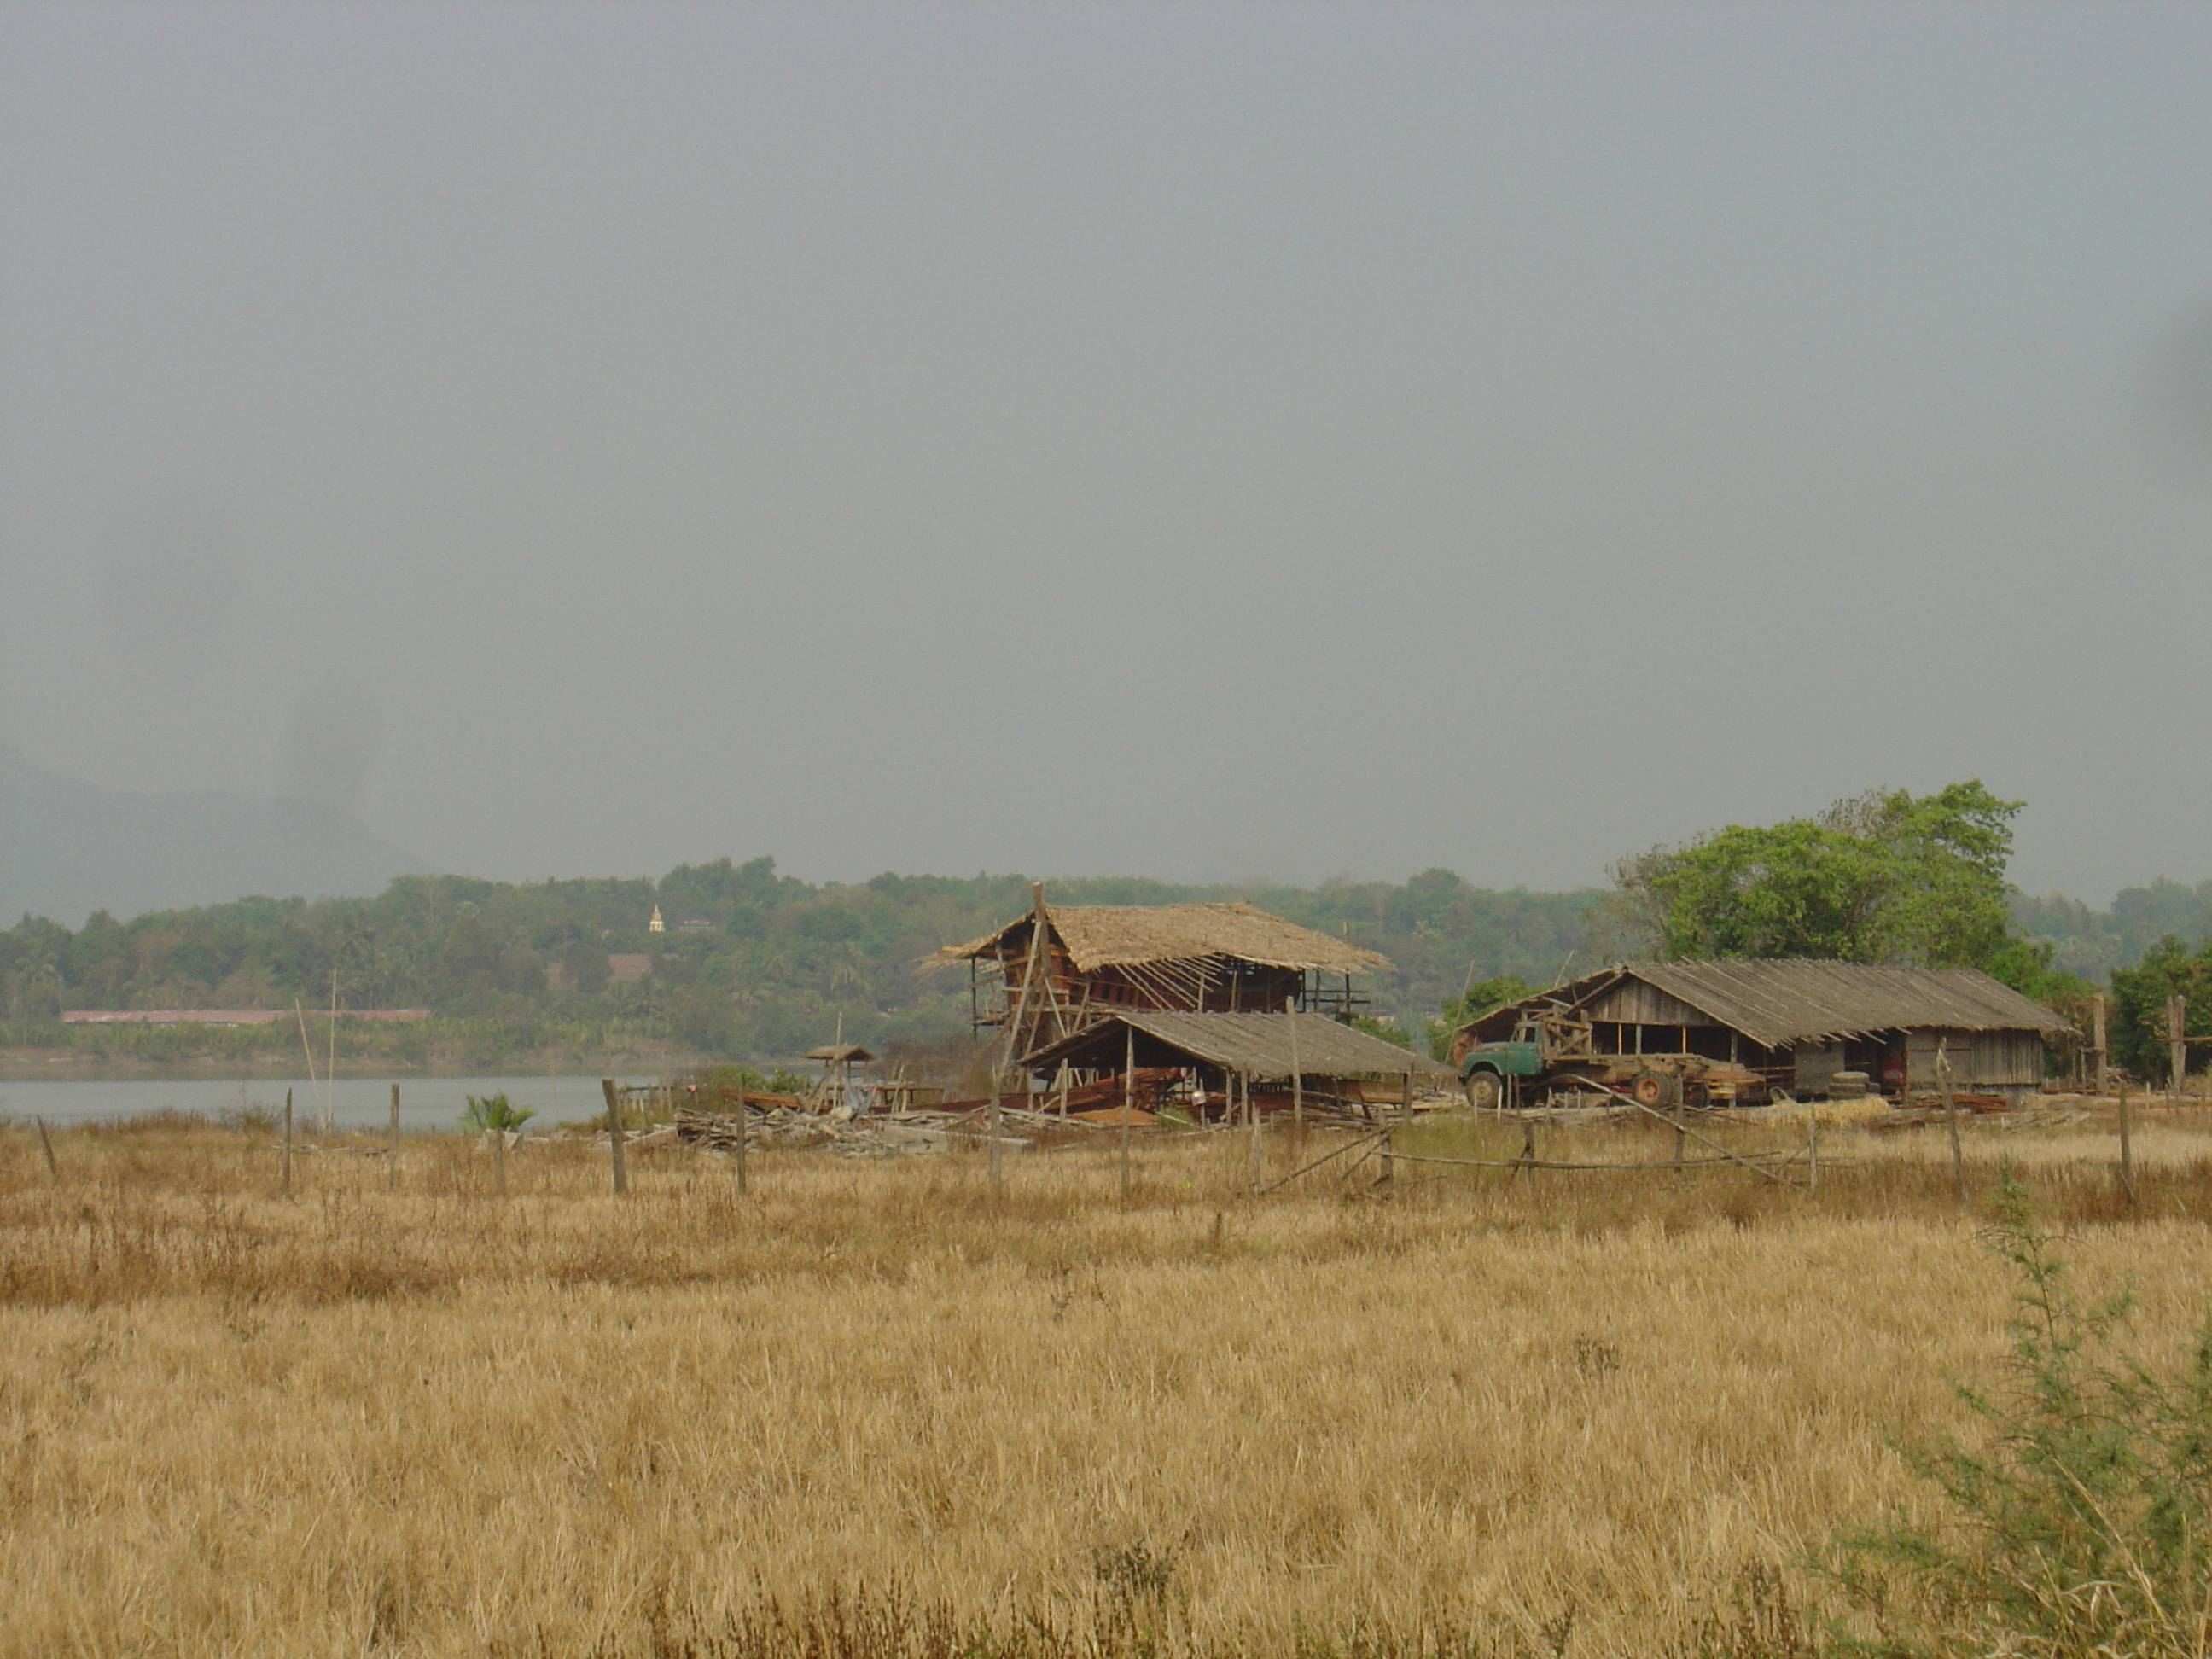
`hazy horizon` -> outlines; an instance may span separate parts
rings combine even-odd
[[[503,879],[641,872],[765,854],[810,881],[987,870],[1305,884],[1448,868],[1481,888],[1591,886],[1619,855],[1720,826],[1804,814],[1875,784],[1923,790],[1972,776],[2026,802],[2014,879],[2101,904],[2122,887],[2212,878],[2212,776],[2183,762],[2212,704],[2192,647],[2212,590],[2212,130],[2201,118],[2212,14],[2188,5],[525,5],[126,6],[86,3],[0,11],[0,737],[41,768],[111,788],[284,794],[341,809],[438,868]]]

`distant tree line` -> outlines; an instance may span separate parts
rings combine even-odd
[[[462,1044],[477,1061],[544,1048],[600,1051],[654,1042],[725,1059],[788,1057],[842,1032],[872,1047],[957,1044],[969,1031],[966,970],[921,966],[938,945],[980,936],[1028,907],[1028,878],[879,876],[860,884],[808,884],[761,859],[679,866],[663,878],[506,884],[456,877],[402,877],[375,899],[258,898],[122,920],[98,912],[80,930],[30,915],[0,937],[0,1043],[61,1042],[63,1008],[326,1007],[334,979],[342,1007],[429,1007],[435,1024],[379,1033],[380,1051],[408,1060],[434,1038]],[[1440,1049],[1459,1024],[1539,988],[1617,958],[1805,956],[1978,967],[2072,1016],[2099,982],[2112,988],[2116,1058],[2152,1072],[2166,995],[2190,997],[2191,1032],[2212,1024],[2212,883],[2128,890],[2108,912],[2059,897],[2027,901],[2007,884],[2014,803],[1971,781],[1919,798],[1903,791],[1870,791],[1808,819],[1725,830],[1621,860],[1609,893],[1481,890],[1439,868],[1398,883],[1184,886],[1131,878],[1053,881],[1049,898],[1067,904],[1149,904],[1244,899],[1301,924],[1383,951],[1396,968],[1366,982],[1377,1030]],[[163,1056],[280,1045],[284,1032],[77,1030],[67,1039]],[[647,931],[656,905],[668,931]]]
[[[771,859],[680,866],[660,879],[588,879],[513,884],[456,877],[402,877],[375,899],[256,898],[122,920],[98,912],[79,930],[28,915],[0,937],[0,1012],[10,1044],[63,1040],[53,1023],[63,1008],[327,1007],[334,979],[341,1007],[428,1007],[442,1022],[465,1023],[480,1054],[504,1030],[514,1048],[653,1037],[716,1057],[787,1056],[843,1034],[869,1045],[943,1043],[968,1031],[968,979],[964,967],[926,970],[921,962],[941,945],[975,938],[1020,914],[1030,902],[1028,878],[879,876],[865,883],[816,884],[778,873]],[[1134,878],[1053,881],[1047,890],[1055,903],[1146,904],[1245,899],[1290,920],[1383,951],[1397,967],[1364,986],[1376,1009],[1414,1030],[1418,1014],[1475,980],[1508,970],[1547,984],[1583,948],[1584,919],[1597,894],[1483,890],[1435,869],[1401,884],[1338,882],[1311,889],[1258,885],[1182,886]],[[167,1029],[161,1045],[277,1042],[282,1034],[222,1038]],[[379,1039],[399,1054],[414,1037],[397,1030]],[[647,931],[656,905],[667,931]]]

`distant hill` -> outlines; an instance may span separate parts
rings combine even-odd
[[[152,794],[107,788],[40,769],[9,744],[0,744],[0,920],[30,912],[76,926],[97,908],[119,915],[222,902],[243,893],[343,896],[377,895],[395,875],[428,872],[422,858],[374,833],[342,810],[314,803],[220,791],[192,791]]]

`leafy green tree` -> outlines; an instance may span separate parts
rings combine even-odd
[[[2114,1061],[2142,1079],[2165,1079],[2171,1066],[2166,1028],[2166,1000],[2177,994],[2186,1000],[2185,1036],[2212,1036],[2212,939],[2203,942],[2192,954],[2180,939],[2170,933],[2154,944],[2134,969],[2115,969],[2111,975],[2112,1004],[2109,1035]],[[2196,1044],[2191,1060],[2202,1066],[2203,1048]]]
[[[1878,791],[1838,803],[1820,817],[1761,827],[1729,826],[1680,848],[1658,848],[1617,864],[1610,912],[1667,959],[1796,957],[1939,966],[1981,965],[1995,958],[2010,928],[2005,872],[2012,843],[2010,823],[2023,804],[1999,799],[1975,780],[1917,799],[1905,790]]]

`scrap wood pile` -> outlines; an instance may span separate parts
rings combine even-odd
[[[679,1108],[672,1133],[678,1143],[710,1151],[734,1152],[741,1133],[747,1146],[822,1150],[848,1157],[895,1157],[988,1143],[988,1103],[957,1103],[954,1109],[926,1109],[872,1114],[819,1113],[794,1105],[754,1106],[757,1097],[748,1096],[742,1120],[731,1100],[720,1110],[689,1106]],[[1006,1150],[1026,1150],[1046,1128],[1071,1127],[1045,1115],[1007,1107],[1002,1110],[1000,1139]],[[1139,1114],[1132,1122],[1149,1121]]]
[[[934,1114],[902,1115],[897,1117],[816,1113],[793,1103],[754,1107],[754,1097],[748,1097],[741,1116],[732,1100],[721,1110],[690,1106],[679,1107],[673,1129],[678,1143],[711,1151],[735,1151],[741,1133],[749,1147],[822,1148],[844,1156],[884,1157],[939,1149],[951,1137],[945,1128],[929,1121]]]
[[[986,1096],[890,1113],[818,1112],[790,1097],[747,1092],[741,1121],[737,1097],[725,1093],[714,1106],[679,1105],[672,1129],[655,1132],[678,1144],[720,1152],[733,1151],[741,1132],[750,1147],[818,1148],[849,1157],[889,1156],[987,1145],[992,1132],[993,1100]],[[1204,1119],[1184,1088],[1184,1073],[1177,1067],[1138,1068],[1133,1087],[1118,1075],[1059,1092],[1010,1092],[997,1102],[998,1136],[1006,1150],[1079,1145],[1126,1121],[1131,1127],[1187,1132],[1226,1131],[1238,1126],[1229,1115]],[[1376,1106],[1316,1093],[1300,1102],[1305,1121],[1315,1127],[1374,1127]],[[1255,1089],[1253,1096],[1265,1119],[1279,1122],[1291,1117],[1294,1101],[1287,1089]],[[1206,1104],[1218,1115],[1224,1103],[1218,1091]]]

